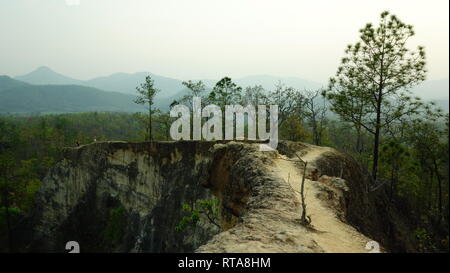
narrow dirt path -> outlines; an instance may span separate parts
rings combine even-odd
[[[310,215],[312,221],[311,223],[318,232],[308,232],[310,237],[326,252],[352,253],[366,253],[370,251],[365,248],[367,242],[372,240],[358,232],[356,229],[338,219],[334,210],[326,206],[323,201],[316,197],[320,190],[315,184],[320,182],[305,179],[305,197],[307,208],[307,215]],[[289,183],[296,192],[296,196],[300,203],[300,186],[302,178],[301,172],[293,161],[284,156],[280,156],[275,162],[274,171],[287,183]],[[306,154],[302,156],[303,160],[308,162],[308,166],[314,167],[314,161],[323,153],[332,149],[324,147],[313,147]]]

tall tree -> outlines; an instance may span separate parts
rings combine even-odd
[[[177,101],[173,102],[172,105],[180,103],[189,106],[192,110],[192,101],[193,97],[203,97],[203,96],[207,89],[206,85],[201,81],[194,82],[190,80],[189,81],[185,81],[181,83],[186,87],[189,92],[189,93],[185,95]]]
[[[211,92],[208,97],[208,103],[215,104],[221,108],[223,113],[224,113],[226,105],[231,105],[236,104],[240,102],[242,97],[242,88],[232,81],[232,79],[228,77],[225,77],[218,81]],[[225,113],[222,116],[222,124],[225,124]],[[225,126],[222,126],[222,133],[225,137]],[[232,122],[235,124],[235,121]]]
[[[313,142],[316,145],[321,145],[327,111],[326,101],[319,97],[321,90],[316,90],[312,91],[305,91],[305,109],[304,113],[308,120],[311,127],[312,132]]]
[[[279,111],[278,118],[280,127],[288,120],[291,115],[301,116],[305,101],[303,94],[296,89],[292,87],[288,87],[280,82],[275,85],[275,90],[271,92],[268,96],[269,96],[269,103],[273,104],[278,105]]]
[[[441,119],[441,123],[430,120],[418,120],[408,123],[407,135],[407,139],[412,145],[417,153],[417,157],[422,158],[421,163],[422,167],[431,177],[429,180],[430,185],[434,182],[432,178],[436,178],[437,182],[437,206],[440,218],[444,216],[443,211],[443,195],[444,189],[449,187],[444,185],[444,177],[447,172],[448,164],[448,124],[444,125]]]
[[[425,52],[423,47],[419,46],[417,51],[411,51],[406,46],[407,40],[414,35],[413,26],[405,24],[394,15],[390,15],[388,11],[381,13],[379,26],[375,28],[370,22],[360,32],[360,41],[353,45],[349,45],[345,51],[346,55],[342,60],[335,77],[330,79],[329,89],[323,94],[332,102],[332,109],[344,120],[353,122],[356,126],[360,126],[366,130],[374,136],[373,151],[372,178],[377,179],[380,139],[383,128],[403,116],[416,113],[422,105],[419,99],[410,97],[410,88],[415,85],[425,80],[426,72]],[[354,117],[359,114],[359,118]]]
[[[256,107],[261,104],[264,105],[268,104],[268,99],[267,94],[264,88],[260,85],[255,85],[253,86],[249,86],[245,88],[244,93],[242,97],[242,102],[241,100],[242,105],[252,105]]]
[[[152,114],[156,111],[152,109],[154,102],[155,95],[161,90],[155,88],[154,85],[154,80],[150,77],[152,76],[146,76],[145,80],[146,81],[136,88],[138,95],[138,96],[134,101],[135,103],[145,105],[148,111],[147,127],[147,131],[146,140],[153,140],[152,131]]]
[[[242,94],[241,95],[242,89],[228,77],[225,77],[218,81],[209,95],[210,104],[211,103],[218,105],[223,111],[225,106],[226,105],[231,105],[240,102]]]

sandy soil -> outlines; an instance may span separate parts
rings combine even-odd
[[[305,197],[307,206],[306,211],[312,220],[311,225],[319,232],[308,232],[312,239],[326,252],[342,252],[346,253],[359,252],[366,253],[370,251],[365,248],[368,242],[372,240],[358,232],[356,229],[337,218],[335,211],[326,205],[321,199],[317,198],[320,189],[316,186],[319,182],[305,179]],[[302,178],[302,174],[299,168],[295,166],[294,159],[289,159],[284,156],[280,156],[275,162],[274,170],[285,182],[290,184],[295,191],[299,202],[300,202],[300,189]],[[302,156],[303,160],[308,162],[308,166],[314,167],[314,161],[323,153],[331,149],[324,147],[314,147],[314,149],[310,149],[306,154]]]
[[[258,194],[250,197],[247,206],[247,210],[241,217],[235,226],[214,236],[208,243],[198,248],[195,252],[234,253],[238,252],[253,253],[281,253],[285,252],[294,253],[366,253],[371,252],[365,245],[373,240],[363,235],[350,225],[344,222],[338,215],[344,215],[340,208],[339,195],[343,194],[340,189],[336,189],[324,183],[307,179],[305,182],[307,213],[311,218],[312,228],[300,225],[301,209],[300,189],[302,177],[302,171],[298,164],[298,158],[288,158],[276,152],[270,156],[271,164],[267,166],[267,172],[264,176],[264,183],[256,185]],[[308,162],[309,170],[315,170],[315,162],[326,152],[337,152],[331,148],[312,146],[300,151],[302,159]],[[329,199],[330,190],[337,195]]]

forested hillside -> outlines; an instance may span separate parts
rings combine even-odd
[[[399,123],[389,132],[382,135],[379,176],[378,182],[373,183],[371,191],[385,190],[389,192],[392,204],[409,217],[410,224],[416,233],[412,235],[421,251],[446,251],[448,247],[448,116],[436,117],[422,116],[416,119]],[[19,182],[8,186],[9,191],[14,193],[13,210],[13,221],[19,221],[21,215],[29,210],[34,192],[39,188],[39,184],[47,172],[60,157],[63,148],[103,141],[142,141],[148,138],[147,119],[146,114],[108,113],[88,113],[17,117],[4,115],[0,117],[0,144],[1,164],[7,172],[2,172],[3,179],[10,177],[19,177],[13,181]],[[307,94],[299,91],[286,89],[270,91],[268,97],[260,93],[254,93],[250,88],[245,92],[241,90],[236,93],[242,96],[240,100],[262,99],[274,98],[284,110],[280,114],[280,139],[299,141],[332,147],[351,154],[355,158],[367,169],[371,168],[372,135],[357,131],[350,123],[328,118],[325,114],[328,110],[321,104],[315,104],[314,92]],[[168,113],[158,112],[153,115],[152,133],[154,140],[170,140],[169,130],[174,118],[170,118]],[[289,106],[291,96],[298,96],[296,101],[302,103]],[[3,236],[6,236],[5,217],[3,219]],[[204,100],[211,99],[205,96]]]
[[[61,113],[98,111],[135,112],[142,111],[142,108],[133,103],[133,96],[115,92],[107,92],[93,88],[75,85],[32,85],[19,81],[15,80],[3,75],[0,79],[0,113],[16,113],[20,114],[27,113]]]

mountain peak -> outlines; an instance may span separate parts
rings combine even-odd
[[[15,79],[23,81],[32,84],[43,85],[63,85],[80,84],[81,82],[80,80],[74,79],[63,75],[56,72],[47,66],[42,66],[29,73],[24,75],[15,77]]]
[[[33,71],[35,72],[39,71],[46,72],[51,72],[55,73],[52,69],[47,66],[41,66],[39,67]]]

